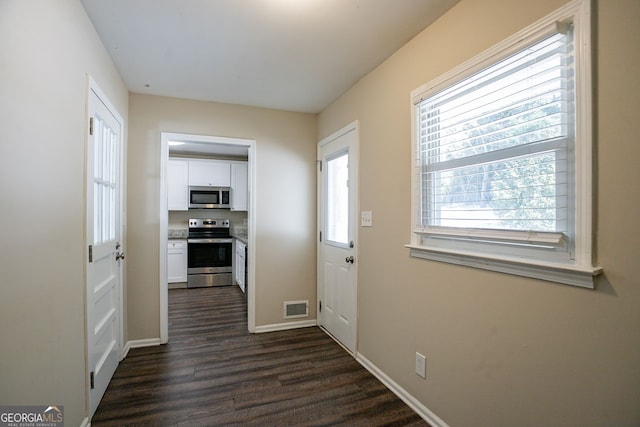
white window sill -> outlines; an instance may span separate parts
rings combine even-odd
[[[414,257],[494,271],[521,276],[592,289],[595,289],[595,277],[602,272],[602,267],[589,267],[519,258],[512,258],[504,256],[494,256],[469,252],[446,249],[432,248],[417,245],[409,244],[404,246],[410,249],[410,256]]]

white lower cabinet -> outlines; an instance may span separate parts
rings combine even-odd
[[[174,283],[187,282],[187,267],[188,263],[187,240],[169,240],[168,244],[167,269],[167,273],[168,283]]]
[[[246,286],[245,282],[246,272],[246,244],[239,239],[235,239],[236,254],[235,255],[235,280],[238,285],[243,292],[245,292]]]

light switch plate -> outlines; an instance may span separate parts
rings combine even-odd
[[[364,227],[372,227],[372,211],[361,211],[361,226]]]

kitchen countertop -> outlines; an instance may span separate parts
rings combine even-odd
[[[188,229],[172,228],[168,228],[168,239],[188,239]],[[229,234],[233,237],[243,241],[246,245],[248,242],[248,237],[246,229],[239,228],[241,229],[232,229]]]
[[[232,237],[233,237],[242,241],[246,244],[248,244],[248,238],[247,231],[245,230],[232,230],[230,233]]]
[[[171,227],[168,231],[168,239],[187,239],[188,235],[188,229],[171,229]]]

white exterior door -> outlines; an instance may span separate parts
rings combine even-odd
[[[121,305],[122,271],[124,254],[121,247],[122,237],[121,219],[122,215],[121,191],[122,185],[122,120],[105,105],[104,97],[96,94],[97,89],[91,88],[89,95],[89,116],[90,120],[87,153],[87,238],[88,252],[86,297],[89,405],[90,413],[88,417],[92,417],[120,360],[121,350]]]
[[[319,187],[319,225],[320,233],[318,253],[318,317],[320,325],[350,351],[355,354],[356,350],[357,316],[357,186],[357,152],[358,130],[356,122],[320,142],[318,148],[318,157],[321,163],[318,181]]]

